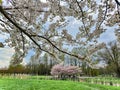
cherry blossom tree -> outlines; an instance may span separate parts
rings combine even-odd
[[[0,6],[0,33],[5,33],[9,35],[8,39],[6,39],[4,45],[7,45],[14,48],[17,55],[18,60],[20,59],[20,63],[27,54],[30,49],[34,49],[37,55],[35,56],[39,57],[39,55],[43,52],[45,52],[54,57],[55,57],[58,62],[62,62],[61,61],[58,56],[60,52],[64,53],[77,58],[84,61],[88,58],[90,62],[90,56],[95,52],[100,49],[104,47],[106,45],[103,43],[98,43],[97,40],[100,36],[103,33],[109,28],[107,27],[112,27],[116,26],[115,30],[119,31],[120,25],[119,26],[120,17],[119,10],[120,2],[117,0],[64,0],[46,0],[46,3],[41,2],[41,0],[6,0],[8,1],[7,5],[3,5],[2,0],[0,0],[1,5]],[[71,46],[82,47],[84,46],[87,49],[85,55],[82,55],[78,53],[76,54],[71,53],[71,52],[64,47],[68,46],[67,47]],[[78,32],[74,35],[70,32],[72,32],[69,28],[65,28],[69,26],[76,27],[78,28],[78,30],[73,30]],[[77,24],[74,25],[73,21],[78,23]],[[15,63],[19,62],[19,61],[15,61]],[[73,19],[71,22],[71,18]]]
[[[51,75],[56,76],[58,76],[58,78],[63,78],[61,79],[70,78],[75,78],[75,77],[80,75],[81,71],[82,72],[80,68],[76,66],[63,66],[62,64],[58,64],[54,66],[53,67],[51,70]]]

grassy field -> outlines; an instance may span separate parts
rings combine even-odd
[[[91,84],[80,82],[68,81],[52,80],[48,80],[32,79],[33,78],[25,79],[20,79],[10,78],[12,79],[8,78],[0,78],[0,90],[120,90],[120,87],[108,86],[101,85]]]

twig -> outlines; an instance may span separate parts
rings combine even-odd
[[[103,19],[100,23],[97,29],[101,29],[100,28],[102,24],[106,18],[108,6],[108,0],[106,2],[106,7]]]
[[[84,18],[84,13],[81,6],[80,6],[78,1],[76,0],[76,2],[79,8],[81,13],[82,13],[82,21],[84,29],[86,33],[86,35],[90,36],[89,35],[85,25],[84,19],[85,17]]]

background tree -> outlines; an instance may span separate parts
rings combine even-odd
[[[80,75],[81,71],[82,72],[80,68],[76,66],[65,66],[61,64],[56,64],[58,65],[53,66],[51,70],[51,75],[56,76],[60,79],[65,79],[69,78],[67,79],[71,78],[75,79],[76,77]]]
[[[0,42],[0,47],[4,47],[3,43]]]
[[[40,54],[38,59],[37,57],[36,59],[36,55],[38,54],[33,55],[30,60],[26,66],[26,71],[28,68],[29,71],[27,72],[31,74],[44,75],[50,75],[50,73],[52,66],[56,63],[54,59],[53,58],[48,55],[50,54],[45,53],[41,56]]]
[[[23,74],[25,71],[25,67],[22,65],[21,64],[14,66],[10,65],[8,69],[7,68],[7,72],[13,74],[17,74],[15,73],[20,74],[18,73]]]
[[[110,73],[108,74],[112,73],[116,73],[119,78],[120,76],[120,49],[116,42],[110,42],[109,44],[105,49],[98,53],[99,54],[101,59],[104,61],[105,61],[105,62],[107,65],[107,71],[108,69]]]

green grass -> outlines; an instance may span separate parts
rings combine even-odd
[[[18,79],[10,78],[12,79],[8,78],[1,78],[0,81],[0,90],[120,90],[120,87],[116,87],[110,86],[99,85],[84,83],[78,82],[68,81],[52,80],[46,80],[32,79],[33,78],[29,79]]]

